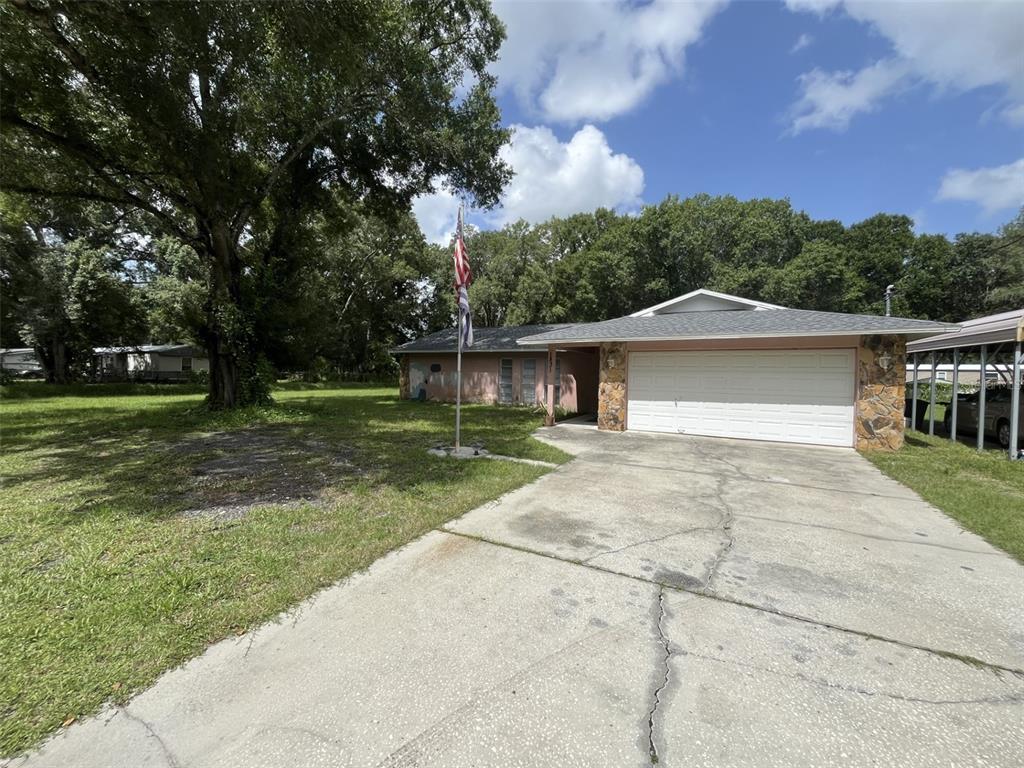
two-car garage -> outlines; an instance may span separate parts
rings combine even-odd
[[[628,380],[627,429],[815,444],[850,447],[854,443],[855,371],[856,350],[851,348],[829,349],[635,351],[628,353]]]
[[[546,346],[550,360],[564,351],[584,347],[598,358],[598,429],[612,431],[632,430],[896,451],[904,442],[905,370],[906,340],[954,331],[957,327],[925,320],[792,309],[700,288],[621,318],[573,325],[520,339],[520,346]],[[550,407],[545,422],[552,425],[556,418]]]

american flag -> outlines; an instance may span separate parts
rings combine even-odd
[[[468,287],[472,280],[472,274],[463,238],[463,207],[460,205],[458,216],[455,248],[453,256],[455,272],[455,284],[457,291],[460,287],[464,286]]]
[[[458,216],[456,239],[453,256],[455,276],[455,287],[459,310],[460,326],[462,334],[461,343],[471,348],[473,341],[472,319],[468,296],[468,288],[473,278],[463,237],[463,208],[460,204]]]

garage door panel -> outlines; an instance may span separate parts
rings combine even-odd
[[[854,352],[849,349],[832,350],[647,352],[630,353],[628,423],[630,429],[848,446],[853,440]]]

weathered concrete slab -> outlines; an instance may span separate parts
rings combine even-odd
[[[670,641],[669,680],[655,723],[655,738],[662,763],[689,767],[746,766],[790,768],[829,766],[1018,766],[1024,751],[1024,678],[974,666],[961,661],[709,599],[666,592],[664,631]]]
[[[74,725],[20,765],[82,767],[437,766],[645,766],[657,761],[669,766],[847,766],[1022,765],[1024,707],[1024,567],[958,526],[850,451],[671,436],[617,435],[556,426],[543,437],[579,453],[577,460],[377,562],[368,571],[325,591],[283,621],[217,645],[120,709]]]
[[[1024,669],[1024,567],[888,478],[852,450],[668,435],[613,433],[558,427],[541,431],[543,439],[579,453],[577,460],[539,482],[452,522],[448,528],[689,590],[706,591],[739,601],[909,643],[969,656],[1016,669]]]
[[[73,726],[46,745],[28,765],[94,768],[158,766],[416,766],[529,765],[617,766],[639,764],[646,754],[647,703],[658,649],[652,604],[655,586],[443,533],[433,533],[375,564],[368,572],[322,593],[294,616],[248,636],[216,644],[205,655],[168,674],[125,708]]]

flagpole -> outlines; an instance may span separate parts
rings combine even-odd
[[[460,307],[458,314],[458,324],[457,328],[458,340],[456,383],[456,409],[455,432],[455,450],[458,451],[460,447],[461,429],[461,372],[462,350],[463,320],[463,314]]]
[[[460,450],[461,440],[461,371],[463,336],[463,314],[461,306],[457,301],[458,308],[457,313],[458,318],[457,329],[457,360],[456,383],[456,405],[455,438],[454,445],[456,452]],[[459,227],[458,238],[462,237],[462,225],[464,213],[464,201],[460,203],[459,220]]]

